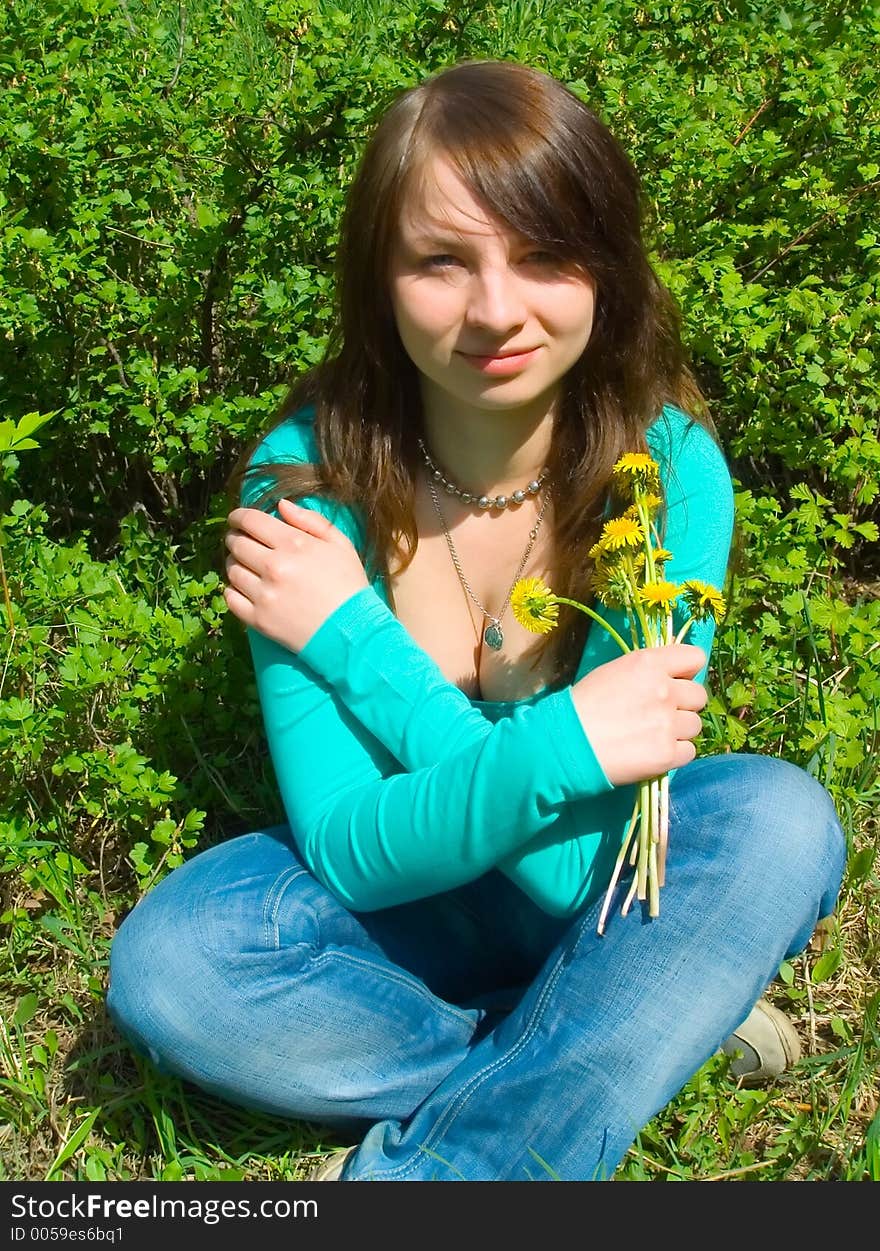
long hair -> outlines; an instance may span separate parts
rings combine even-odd
[[[319,464],[260,464],[259,474],[276,480],[259,502],[323,493],[362,511],[367,571],[387,578],[391,554],[404,569],[412,560],[418,540],[414,511],[422,416],[418,375],[397,333],[389,287],[390,261],[404,200],[434,158],[443,156],[486,210],[531,241],[581,265],[597,283],[594,322],[587,348],[562,381],[547,464],[555,484],[551,564],[555,593],[583,600],[593,567],[588,554],[600,532],[613,463],[626,451],[647,450],[645,431],[670,402],[714,432],[704,398],[685,360],[677,306],[650,266],[642,236],[643,210],[638,175],[624,150],[598,116],[556,79],[516,62],[466,61],[440,71],[398,97],[384,113],[363,154],[347,197],[337,254],[336,314],[323,361],[293,384],[270,429],[306,405],[312,405]],[[572,680],[590,621],[574,608],[562,607],[557,628],[535,642],[535,664],[547,648],[554,686]],[[236,500],[256,440],[242,453],[227,487]]]

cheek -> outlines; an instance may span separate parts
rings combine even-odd
[[[567,293],[567,298],[560,299],[556,306],[555,313],[561,336],[574,346],[578,345],[581,350],[586,346],[591,336],[595,311],[595,303],[591,293],[580,290]]]
[[[455,329],[457,303],[454,292],[435,284],[429,289],[426,285],[404,283],[391,286],[391,302],[400,336],[405,345],[418,343],[424,345],[439,339]]]

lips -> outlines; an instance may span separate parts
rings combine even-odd
[[[523,347],[521,348],[510,348],[493,352],[462,352],[461,354],[469,357],[473,359],[487,360],[494,359],[503,359],[514,356],[522,356],[527,355],[536,350],[536,347]]]
[[[507,376],[515,374],[521,370],[527,368],[536,355],[539,349],[535,347],[515,350],[509,348],[490,355],[481,355],[466,353],[460,353],[464,360],[473,368],[484,374],[500,376]]]

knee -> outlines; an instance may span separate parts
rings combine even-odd
[[[158,894],[151,893],[139,902],[122,923],[111,944],[109,978],[106,1005],[109,1016],[122,1035],[139,1051],[161,1067],[162,1039],[168,1019],[174,1012],[174,1000],[190,980],[189,969],[194,949],[191,934],[187,933],[185,924],[175,924],[169,933],[166,916]]]
[[[732,784],[730,797],[737,819],[727,824],[738,855],[751,863],[755,875],[775,880],[782,886],[819,894],[819,916],[832,912],[840,884],[846,859],[846,838],[830,794],[818,781],[801,768],[786,761],[764,756],[731,754],[724,757]]]
[[[236,838],[200,853],[172,872],[137,904],[121,925],[111,945],[107,1011],[119,1030],[135,1047],[160,1065],[160,1058],[208,1045],[205,1040],[228,1035],[231,1012],[248,1013],[259,998],[262,979],[270,968],[292,968],[315,941],[319,928],[317,908],[304,883],[318,887],[294,858],[286,841],[270,830]]]
[[[115,1025],[133,1046],[162,1067],[160,1057],[167,1039],[177,1032],[210,978],[206,953],[206,917],[210,901],[216,894],[215,874],[210,873],[219,849],[200,854],[172,872],[142,898],[122,922],[111,944],[106,1008]]]

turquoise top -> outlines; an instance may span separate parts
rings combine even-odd
[[[337,607],[297,654],[249,628],[248,632],[267,738],[286,815],[303,861],[323,884],[354,912],[379,909],[454,888],[497,867],[544,909],[558,916],[573,915],[604,891],[635,798],[633,785],[614,787],[605,776],[577,715],[569,686],[511,702],[472,700],[449,680],[392,613],[381,577]],[[733,489],[724,456],[706,430],[669,404],[647,432],[649,447],[660,465],[667,498],[666,546],[675,555],[665,568],[669,580],[700,579],[723,588],[733,525]],[[250,463],[318,461],[311,408],[282,421],[257,447]],[[360,511],[314,495],[297,501],[324,514],[364,553],[364,527]],[[592,623],[574,680],[621,654],[606,631]],[[694,624],[687,638],[710,653],[715,626],[711,620]],[[241,502],[246,507],[274,480],[254,474],[246,477]],[[630,630],[625,613],[611,609],[603,614],[626,639]]]

